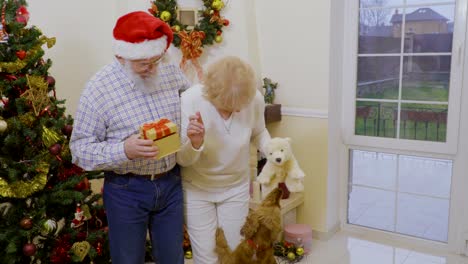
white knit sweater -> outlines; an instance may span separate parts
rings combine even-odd
[[[183,181],[204,190],[217,192],[249,180],[249,171],[250,147],[251,141],[258,149],[263,150],[270,137],[264,123],[264,112],[265,104],[259,90],[251,103],[239,112],[234,112],[228,120],[223,119],[212,104],[202,96],[203,85],[195,85],[184,92],[181,97],[182,113],[182,127],[181,131],[182,141],[182,147],[177,156],[177,161],[182,167],[182,173]],[[204,145],[198,150],[193,149],[187,135],[187,127],[190,115],[194,115],[198,110],[201,114],[205,129]]]

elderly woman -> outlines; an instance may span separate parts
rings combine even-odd
[[[261,151],[271,137],[265,127],[263,97],[256,88],[255,74],[250,66],[238,58],[234,57],[226,57],[211,65],[208,69],[203,85],[196,85],[190,88],[182,94],[181,102],[182,108],[182,124],[183,146],[177,156],[177,161],[182,167],[182,176],[185,199],[186,221],[193,251],[194,263],[213,264],[218,263],[218,258],[214,252],[215,244],[215,231],[218,226],[223,228],[230,248],[235,248],[240,241],[240,229],[244,222],[249,210],[249,194],[250,170],[249,166],[250,148],[251,142]]]

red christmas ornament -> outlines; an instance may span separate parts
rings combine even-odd
[[[50,154],[55,155],[53,156],[60,154],[62,147],[59,143],[55,143],[57,144],[52,145],[49,149]]]
[[[26,56],[27,55],[26,51],[22,50],[16,52],[16,56],[21,60],[23,60]]]
[[[54,77],[50,76],[47,76],[46,80],[48,84],[49,88],[50,87],[54,86],[56,82]]]
[[[33,226],[33,222],[31,218],[29,217],[24,217],[20,222],[21,229],[22,227],[23,229],[28,230],[32,228]]]
[[[224,19],[223,24],[225,26],[229,26],[230,22],[228,19]]]
[[[217,35],[220,36],[222,33],[222,31],[217,31]]]
[[[70,137],[72,133],[73,127],[72,125],[67,125],[69,124],[66,125],[61,129],[62,133],[68,137]]]
[[[66,235],[57,240],[57,241],[51,255],[50,260],[51,264],[56,264],[71,263],[71,257],[68,252],[71,248],[70,242],[69,241],[70,239],[68,235]]]
[[[37,249],[35,245],[32,243],[28,243],[23,246],[23,254],[27,256],[31,256],[35,255]]]
[[[59,180],[64,181],[68,179],[69,177],[77,175],[81,175],[84,171],[83,169],[75,165],[70,166],[72,167],[63,168],[58,174],[58,176]]]
[[[25,6],[22,6],[18,8],[16,12],[16,21],[19,23],[26,25],[28,23],[29,19],[29,12]]]
[[[102,256],[102,244],[99,242],[98,242],[96,247],[96,251],[99,256]]]
[[[88,190],[89,190],[90,186],[89,180],[86,178],[84,178],[84,180],[77,184],[74,189],[81,192],[81,191]]]
[[[17,76],[8,74],[9,75],[5,75],[5,77],[7,80],[14,81],[18,79],[18,77]]]

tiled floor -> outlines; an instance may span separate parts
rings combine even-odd
[[[421,250],[417,250],[413,248],[406,248],[396,245],[386,244],[367,240],[363,237],[352,236],[344,232],[340,232],[328,241],[313,241],[312,253],[305,257],[300,263],[307,264],[399,264],[468,264],[468,258],[463,256],[447,254],[436,255],[432,253]],[[193,261],[186,261],[186,264],[193,264]]]

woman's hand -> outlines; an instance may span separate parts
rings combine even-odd
[[[189,117],[189,123],[187,129],[187,136],[190,140],[193,148],[198,149],[203,145],[205,132],[202,118],[200,112],[197,112],[196,114]]]

